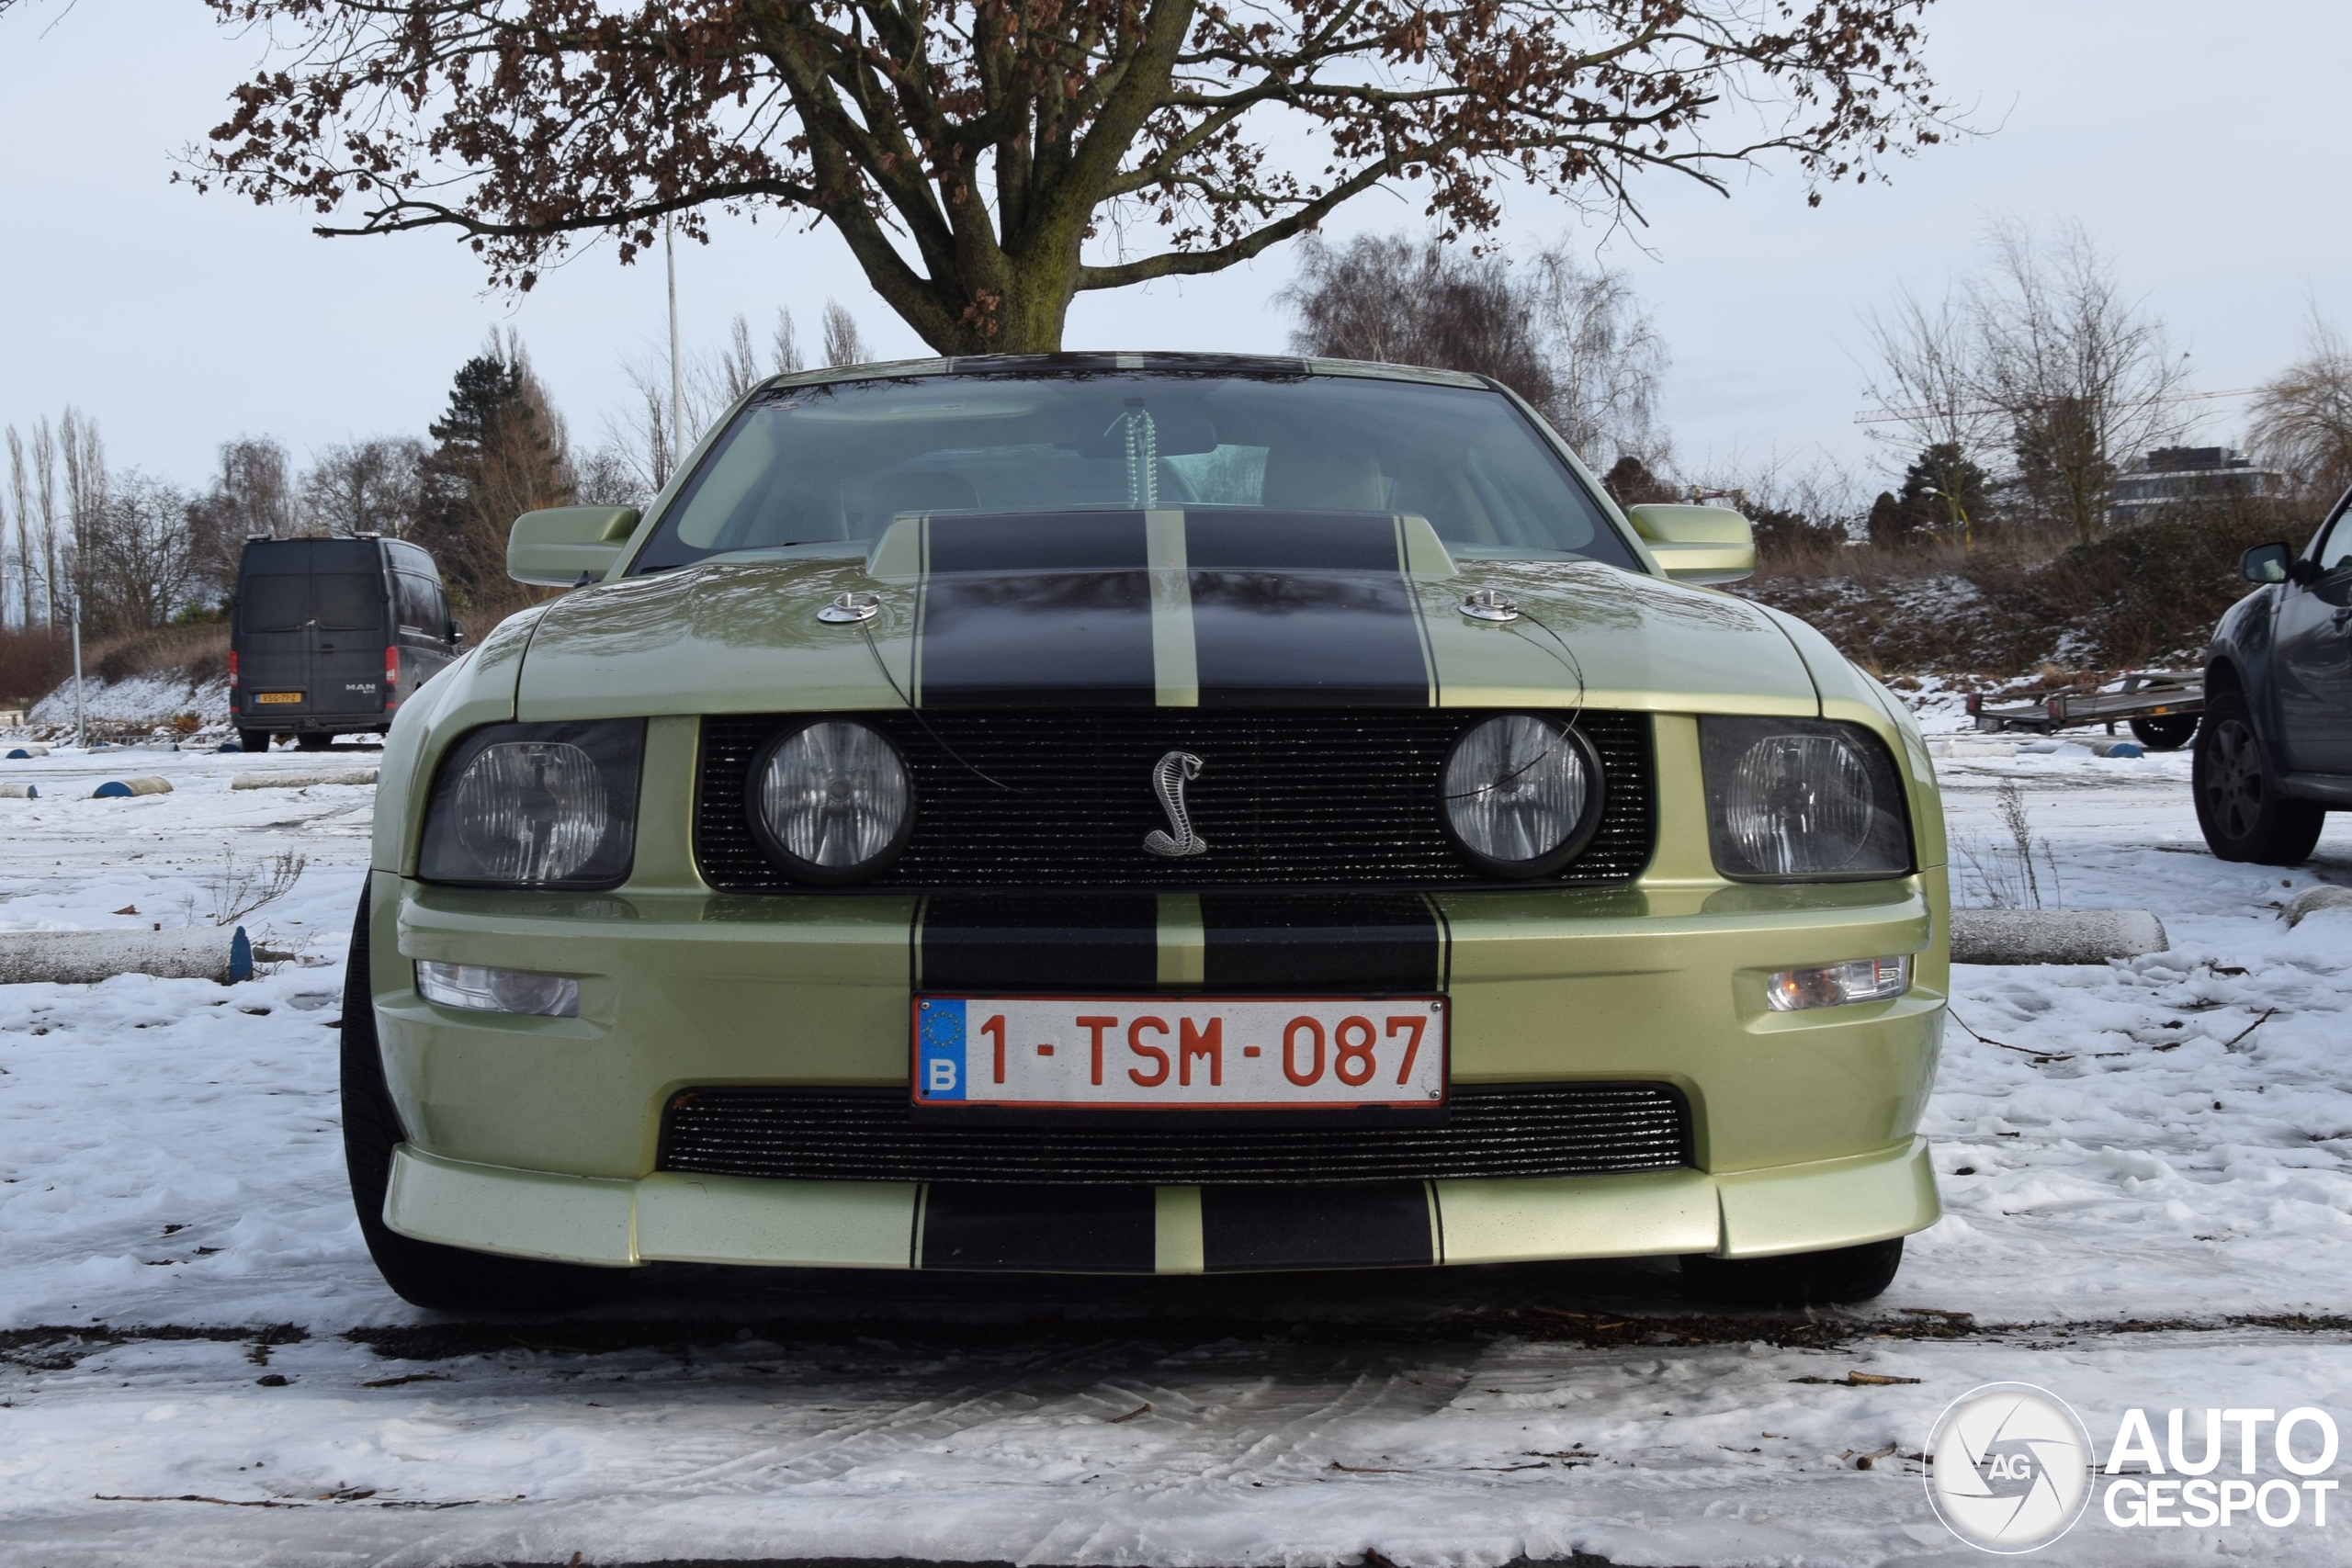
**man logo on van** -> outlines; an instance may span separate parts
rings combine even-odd
[[[343,689],[347,692],[364,694],[374,694],[378,689],[377,682],[345,682]]]

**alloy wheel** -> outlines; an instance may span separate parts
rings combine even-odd
[[[2210,814],[2230,839],[2244,840],[2256,831],[2263,803],[2263,781],[2258,742],[2249,725],[2235,716],[2224,718],[2212,738],[2211,763],[2205,781]]]

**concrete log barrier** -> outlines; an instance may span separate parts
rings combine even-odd
[[[250,978],[253,968],[252,948],[245,929],[238,928],[191,928],[166,931],[107,931],[0,932],[0,984],[44,982],[66,984],[94,983],[122,974],[141,974],[166,978],[205,978],[231,985]]]
[[[48,756],[50,749],[48,744],[38,742],[6,743],[6,750],[0,750],[0,757],[8,760],[30,760]]]
[[[2299,925],[2304,919],[2324,909],[2352,907],[2352,887],[2324,885],[2307,889],[2290,899],[2283,907],[2281,915],[2290,928]]]
[[[233,776],[231,785],[232,790],[245,790],[307,787],[318,785],[372,785],[378,782],[379,769],[356,769],[313,773],[243,773]]]
[[[0,783],[0,798],[39,798],[37,786],[28,783]]]
[[[1967,908],[1951,911],[1952,961],[1976,964],[2088,964],[2165,951],[2170,943],[2157,916],[2145,910],[2041,910]]]
[[[121,780],[107,781],[99,784],[94,792],[93,798],[123,798],[172,793],[174,787],[168,779],[159,776],[143,776]]]

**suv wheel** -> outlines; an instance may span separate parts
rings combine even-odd
[[[370,1256],[390,1287],[403,1299],[419,1307],[525,1312],[555,1312],[589,1304],[614,1293],[625,1281],[627,1271],[509,1258],[418,1240],[392,1232],[382,1219],[393,1150],[404,1138],[384,1075],[373,1013],[368,952],[369,919],[368,893],[364,884],[346,971],[341,1032],[341,1092],[346,1167],[357,1216]]]
[[[2278,865],[2298,865],[2310,857],[2324,824],[2324,807],[2278,795],[2268,786],[2262,747],[2243,692],[2230,691],[2209,697],[2197,740],[2193,762],[2193,793],[2199,826],[2210,849],[2221,860]]]
[[[308,752],[327,750],[333,744],[333,736],[325,733],[302,732],[295,738],[298,750]]]
[[[1904,1243],[1898,1238],[1840,1248],[1755,1259],[1727,1259],[1701,1255],[1680,1259],[1684,1289],[1688,1293],[1719,1304],[1747,1308],[1792,1307],[1857,1303],[1877,1297],[1891,1284],[1901,1265]]]

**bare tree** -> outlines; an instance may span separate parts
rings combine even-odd
[[[1657,397],[1671,358],[1668,346],[1623,273],[1584,269],[1563,247],[1540,252],[1532,263],[1532,289],[1554,386],[1544,412],[1570,445],[1599,469],[1630,455],[1653,469],[1666,466],[1670,444],[1657,423]]]
[[[2007,411],[1986,399],[1979,364],[1980,333],[1971,299],[1950,293],[1931,306],[1905,288],[1890,311],[1870,313],[1865,326],[1879,366],[1864,389],[1876,412],[1871,435],[1897,448],[1897,465],[1928,454],[1926,471],[1944,531],[1966,547],[1973,544],[1977,517],[1971,514],[1969,476],[1992,465]]]
[[[69,569],[75,593],[86,601],[90,597],[89,543],[98,525],[107,500],[107,476],[103,441],[95,421],[69,406],[61,419],[59,432],[73,558]]]
[[[1525,0],[1328,6],[1308,0],[1231,7],[1201,0],[1064,0],[1044,6],[830,0],[825,4],[598,5],[578,0],[210,0],[223,21],[266,39],[271,50],[192,163],[197,182],[331,217],[322,232],[380,234],[441,227],[467,239],[501,281],[526,288],[569,249],[609,236],[628,262],[669,225],[701,240],[713,211],[800,213],[834,227],[888,306],[940,354],[1054,351],[1076,295],[1238,266],[1374,189],[1408,189],[1450,233],[1491,230],[1510,187],[1532,184],[1609,220],[1639,216],[1634,186],[1654,171],[1727,192],[1736,172],[1782,155],[1804,170],[1813,200],[1829,185],[1873,178],[1887,157],[1938,140],[1949,130],[1922,60],[1921,0]]]
[[[197,583],[196,563],[188,544],[190,499],[182,490],[133,470],[114,478],[84,537],[85,564],[82,575],[89,603],[87,618],[102,631],[130,631],[161,626],[187,602]]]
[[[829,298],[822,315],[823,346],[827,365],[836,367],[861,364],[873,357],[861,338],[854,318],[846,308]]]
[[[794,374],[805,368],[803,357],[797,343],[794,321],[788,309],[779,306],[772,340],[772,363],[777,374]]]
[[[40,573],[33,547],[32,512],[32,488],[28,482],[23,442],[13,423],[6,428],[6,437],[9,454],[9,491],[12,503],[20,604],[18,626],[28,631],[34,625],[34,581]]]
[[[44,626],[59,624],[61,601],[60,546],[57,520],[55,480],[56,458],[55,441],[48,420],[45,415],[35,429],[32,444],[35,494],[40,513],[43,568]]]
[[[1436,236],[1361,235],[1338,247],[1311,235],[1301,243],[1299,274],[1277,298],[1299,317],[1290,343],[1301,354],[1450,368],[1490,376],[1527,398],[1596,468],[1630,456],[1645,464],[1662,461],[1667,441],[1654,422],[1658,386],[1668,358],[1665,344],[1622,275],[1586,270],[1562,249],[1542,251],[1517,275],[1499,255],[1468,254]]]
[[[2046,243],[2020,220],[2001,220],[1987,234],[1995,256],[1991,276],[1970,286],[1970,302],[1978,338],[1976,375],[1982,400],[2000,410],[2014,434],[2019,491],[2044,517],[2087,539],[2103,526],[2117,472],[2131,457],[2175,437],[2185,423],[2177,395],[2188,378],[2184,356],[2173,353],[2162,324],[2124,296],[2113,265],[2077,221],[2066,224]]]
[[[726,345],[716,352],[686,355],[682,377],[684,432],[672,431],[671,383],[666,355],[647,352],[623,363],[635,396],[633,417],[606,418],[605,446],[634,473],[630,492],[649,496],[667,483],[673,466],[730,404],[770,375],[797,373],[805,367],[790,311],[779,307],[771,340],[769,366],[763,370],[753,351],[747,320],[740,314],[733,319]],[[830,358],[833,329],[830,315],[827,319],[828,363],[844,363]],[[852,344],[856,344],[854,320],[849,328]]]
[[[2252,406],[2248,442],[2269,462],[2293,475],[2301,487],[2319,499],[2330,499],[2352,486],[2352,350],[2335,326],[2320,313],[2314,299],[2307,311],[2302,357],[2262,386]]]
[[[414,529],[421,502],[421,468],[428,452],[423,441],[412,436],[380,436],[325,446],[300,480],[301,510],[311,526],[344,536],[372,533],[401,538]]]

